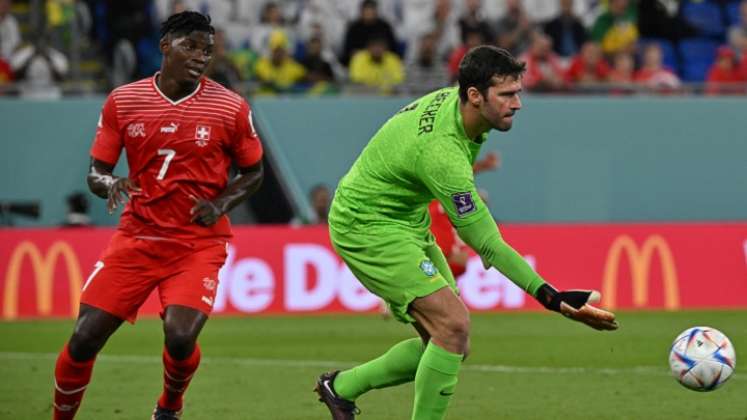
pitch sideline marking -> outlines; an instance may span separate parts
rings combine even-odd
[[[473,365],[468,363],[462,366],[462,371],[489,373],[510,374],[587,374],[610,375],[641,374],[648,375],[669,376],[670,374],[666,368],[654,366],[639,366],[628,368],[606,368],[566,367],[520,366],[477,364]],[[210,364],[228,364],[250,366],[308,367],[309,368],[343,368],[355,365],[360,362],[348,361],[277,359],[221,357],[204,357],[201,363]],[[154,356],[128,355],[101,355],[96,359],[113,363],[162,364],[161,358]],[[0,352],[0,361],[27,360],[56,360],[57,353],[9,352]],[[740,377],[734,375],[735,379]]]

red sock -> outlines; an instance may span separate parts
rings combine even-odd
[[[80,362],[73,360],[70,355],[66,344],[60,353],[56,362],[55,377],[54,406],[54,420],[69,420],[73,419],[79,407],[86,388],[90,380],[95,358],[88,361]]]
[[[163,352],[164,374],[164,390],[158,402],[159,406],[167,409],[177,411],[181,410],[183,402],[183,396],[193,376],[199,365],[201,356],[200,348],[197,344],[192,354],[183,360],[176,360],[171,357],[165,348]]]

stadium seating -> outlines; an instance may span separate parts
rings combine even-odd
[[[719,43],[710,39],[702,38],[690,38],[680,41],[679,46],[679,52],[682,59],[681,78],[687,82],[696,82],[704,80],[710,67],[714,61]]]
[[[699,31],[702,35],[712,37],[723,38],[725,30],[722,12],[718,5],[705,1],[696,2],[688,1],[681,5],[682,16],[685,20]]]
[[[725,7],[725,15],[727,23],[729,26],[738,24],[740,21],[740,15],[739,10],[741,1],[734,1],[729,3]]]

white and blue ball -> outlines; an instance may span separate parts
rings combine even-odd
[[[731,377],[736,365],[736,356],[734,347],[728,338],[721,332],[711,327],[700,326],[690,328],[681,333],[673,342],[669,357],[669,362],[672,373],[680,384],[690,389],[703,392],[715,390],[722,385]]]

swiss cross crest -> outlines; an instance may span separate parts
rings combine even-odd
[[[213,291],[215,289],[217,285],[217,281],[208,277],[206,277],[202,280],[204,288],[209,291]]]
[[[196,144],[201,147],[205,147],[208,143],[210,139],[211,127],[203,125],[197,125],[196,129],[195,138]]]
[[[136,137],[145,137],[145,128],[144,123],[131,123],[127,126],[127,130],[129,137],[133,138]]]

